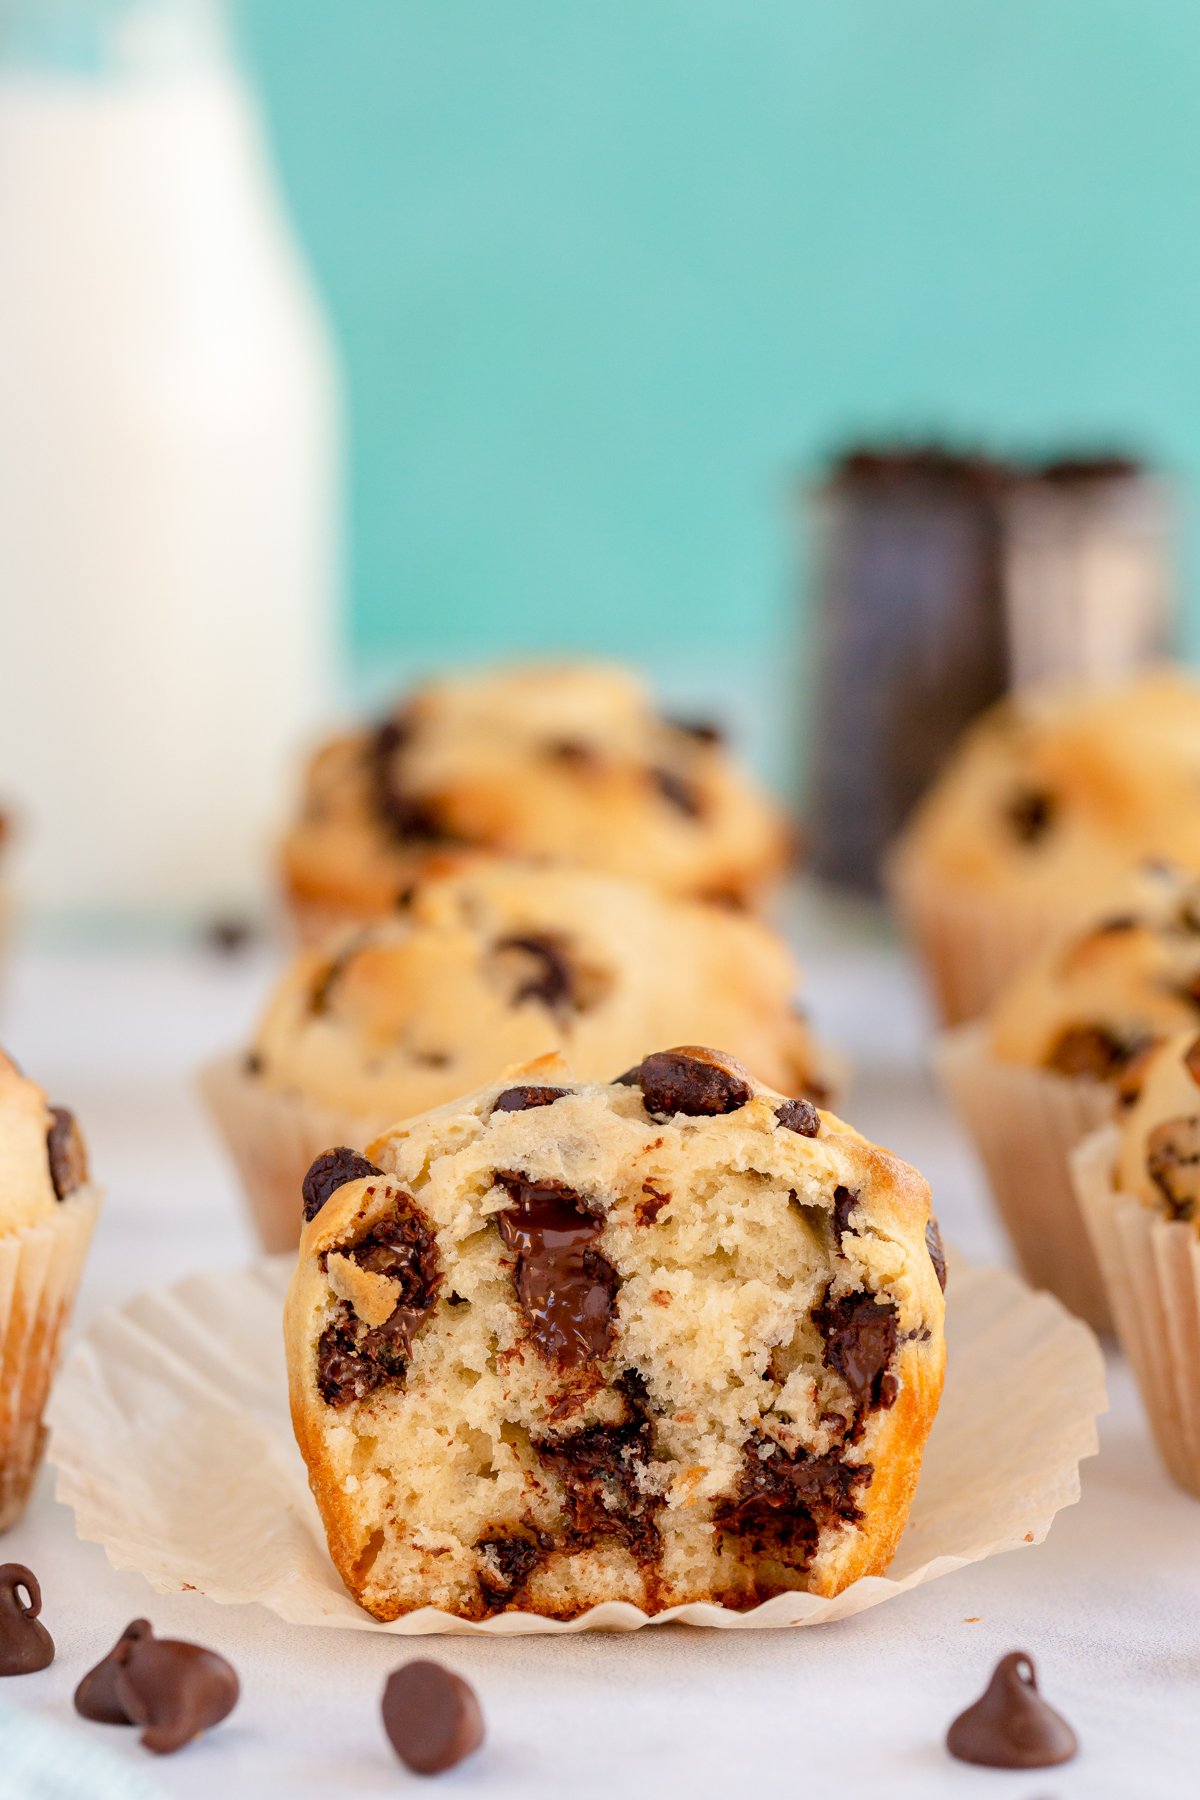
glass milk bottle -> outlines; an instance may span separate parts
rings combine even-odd
[[[298,748],[318,716],[330,677],[337,542],[338,387],[330,341],[273,184],[253,103],[231,60],[216,0],[0,0],[0,790],[19,817],[25,897],[47,915],[182,920],[258,903],[268,888],[270,847]]]

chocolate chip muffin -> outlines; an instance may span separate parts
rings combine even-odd
[[[799,975],[782,941],[755,919],[589,871],[465,857],[414,885],[403,910],[297,955],[274,991],[248,1054],[223,1060],[203,1075],[204,1091],[237,1165],[261,1235],[269,1249],[294,1248],[300,1228],[299,1186],[313,1155],[333,1141],[360,1147],[391,1124],[493,1080],[510,1065],[559,1050],[581,1080],[603,1079],[664,1041],[693,1040],[727,1043],[760,1077],[789,1095],[827,1098],[831,1071],[794,1004]]]
[[[615,1598],[652,1612],[698,1599],[743,1609],[787,1589],[829,1594],[887,1567],[904,1525],[944,1375],[942,1260],[924,1180],[826,1112],[762,1086],[730,1057],[700,1048],[653,1053],[609,1084],[581,1084],[547,1063],[393,1129],[361,1154],[336,1149],[313,1166],[304,1188],[308,1217],[284,1321],[293,1421],[338,1570],[363,1607],[384,1621],[426,1604],[472,1620],[511,1608],[565,1620]]]
[[[780,810],[735,766],[713,725],[662,718],[632,674],[598,665],[511,668],[449,677],[424,685],[380,725],[325,744],[310,766],[302,809],[282,848],[283,882],[301,929],[309,937],[332,920],[372,917],[392,911],[431,854],[454,845],[591,868],[647,882],[668,892],[745,904],[755,901],[785,865],[790,839]]]
[[[1200,1145],[1200,1035],[1194,1026],[1151,1049],[1126,1076],[1116,1121],[1087,1138],[1073,1153],[1072,1164],[1079,1199],[1102,1274],[1119,1341],[1134,1369],[1158,1446],[1172,1478],[1200,1498]]]
[[[1180,670],[1158,667],[1118,685],[1056,686],[1027,690],[989,710],[968,733],[906,830],[891,863],[890,888],[929,975],[942,1016],[948,1024],[977,1016],[1028,956],[1088,915],[1097,899],[1144,859],[1165,856],[1200,870],[1200,686]]]
[[[0,1531],[11,1527],[23,1512],[40,1463],[45,1437],[42,1419],[98,1209],[99,1197],[90,1185],[85,1145],[73,1116],[64,1108],[48,1106],[44,1092],[0,1051]]]
[[[1099,1330],[1111,1325],[1104,1287],[1077,1204],[1068,1161],[1073,1147],[1106,1120],[1148,1048],[1177,1031],[1200,1026],[1200,879],[1168,863],[1145,864],[1100,903],[1087,922],[1046,948],[1004,986],[982,1020],[943,1035],[937,1051],[938,1068],[985,1164],[994,1196],[1030,1281],[1053,1291]]]

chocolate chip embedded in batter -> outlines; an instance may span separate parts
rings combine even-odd
[[[399,718],[386,720],[367,740],[364,752],[370,802],[377,821],[389,837],[399,843],[419,842],[446,843],[458,841],[457,835],[447,824],[437,796],[411,794],[405,789],[396,765],[397,756],[407,747],[412,735],[412,722]]]
[[[493,1180],[509,1194],[513,1204],[495,1217],[504,1245],[517,1253],[515,1280],[517,1299],[527,1319],[533,1343],[546,1360],[568,1369],[606,1357],[612,1339],[617,1272],[596,1246],[604,1222],[579,1193],[556,1180],[536,1181],[519,1172],[498,1170]]]
[[[939,1285],[943,1292],[946,1290],[947,1271],[943,1244],[937,1217],[931,1214],[925,1229],[925,1242]]]
[[[896,1386],[884,1387],[885,1374],[897,1348],[897,1317],[895,1307],[862,1291],[832,1299],[828,1293],[813,1317],[823,1338],[825,1362],[841,1375],[858,1407],[885,1407],[895,1402]]]
[[[643,1181],[642,1186],[643,1198],[634,1203],[634,1215],[639,1226],[648,1227],[654,1224],[663,1208],[669,1204],[672,1196],[670,1192],[657,1188],[651,1181]]]
[[[1004,809],[1004,815],[1015,837],[1024,845],[1031,846],[1040,842],[1053,826],[1058,809],[1058,804],[1053,794],[1045,790],[1022,788],[1013,794]]]
[[[722,727],[714,721],[703,719],[689,719],[669,717],[663,721],[670,729],[674,730],[698,743],[706,745],[717,745],[723,743],[726,735]]]
[[[429,1775],[448,1771],[481,1747],[485,1733],[482,1713],[475,1691],[461,1677],[431,1660],[419,1659],[402,1666],[388,1677],[381,1702],[384,1729],[396,1755],[413,1772]]]
[[[977,1765],[1013,1769],[1029,1769],[1057,1766],[1074,1758],[1079,1743],[1072,1728],[1039,1694],[1033,1661],[1025,1652],[1012,1652],[1000,1660],[983,1695],[952,1722],[947,1734],[946,1749],[958,1760]]]
[[[395,1282],[397,1298],[391,1314],[379,1325],[368,1325],[347,1301],[341,1301],[317,1341],[315,1381],[324,1403],[336,1407],[363,1400],[384,1384],[403,1385],[413,1340],[435,1306],[443,1278],[433,1223],[409,1195],[399,1194],[391,1215],[353,1246],[340,1252],[365,1271]]]
[[[525,1583],[544,1553],[542,1544],[535,1537],[520,1535],[497,1536],[479,1539],[474,1547],[480,1553],[479,1582],[491,1602],[502,1605],[508,1603]]]
[[[519,984],[513,994],[511,1003],[515,1006],[528,1001],[536,1001],[553,1010],[571,1009],[576,1003],[574,973],[566,951],[565,939],[549,934],[526,933],[509,935],[497,940],[494,946],[496,952],[514,951],[523,953],[533,960],[533,969]]]
[[[581,769],[596,765],[602,760],[596,747],[584,740],[575,738],[557,738],[547,741],[543,747],[545,755],[550,759],[567,766]]]
[[[653,1117],[664,1119],[679,1114],[690,1116],[715,1116],[737,1111],[754,1097],[751,1082],[737,1063],[731,1066],[710,1050],[688,1047],[649,1055],[641,1062],[638,1077],[646,1109]]]
[[[1123,1068],[1144,1045],[1144,1038],[1126,1041],[1120,1038],[1106,1026],[1098,1024],[1084,1024],[1065,1028],[1047,1051],[1043,1062],[1047,1068],[1069,1077],[1088,1077],[1101,1081],[1109,1080]]]
[[[1200,1087],[1200,1038],[1196,1038],[1184,1053],[1183,1060],[1184,1066],[1195,1083]]]
[[[87,1183],[89,1170],[86,1149],[83,1138],[73,1114],[66,1108],[52,1106],[50,1110],[52,1122],[47,1135],[47,1145],[50,1175],[56,1196],[60,1202]]]
[[[0,1566],[0,1678],[39,1671],[49,1666],[56,1654],[53,1639],[40,1617],[42,1598],[38,1580],[27,1567],[13,1561]]]
[[[628,1369],[612,1385],[625,1401],[628,1416],[621,1424],[589,1426],[561,1437],[535,1440],[532,1446],[541,1460],[561,1481],[570,1540],[577,1546],[615,1537],[624,1542],[632,1554],[644,1564],[657,1562],[662,1550],[656,1519],[664,1503],[662,1495],[644,1491],[639,1478],[652,1459],[653,1431],[644,1378],[637,1369]]]
[[[806,1137],[816,1137],[821,1129],[820,1114],[815,1106],[806,1098],[788,1099],[775,1109],[775,1119],[781,1127]]]
[[[649,770],[650,779],[661,795],[673,808],[690,819],[699,819],[703,813],[703,803],[699,788],[690,780],[674,771],[664,768],[656,767]]]
[[[1200,1197],[1200,1116],[1163,1121],[1150,1132],[1146,1141],[1148,1173],[1165,1198],[1173,1217],[1187,1221],[1193,1220]]]
[[[846,1463],[837,1451],[818,1457],[800,1449],[792,1458],[773,1439],[754,1433],[743,1450],[743,1471],[734,1493],[715,1507],[714,1522],[719,1530],[744,1540],[755,1555],[768,1554],[788,1567],[805,1570],[817,1548],[821,1531],[838,1523],[859,1524],[864,1516],[858,1504],[858,1492],[873,1477],[873,1465]]]
[[[516,1113],[548,1106],[573,1090],[561,1087],[525,1085],[519,1085],[505,1090],[497,1097],[492,1109],[493,1113],[500,1112]]]
[[[834,1219],[834,1232],[840,1244],[841,1239],[850,1229],[850,1215],[859,1203],[859,1195],[857,1191],[848,1189],[840,1184],[835,1188],[833,1209]]]
[[[338,1146],[317,1157],[305,1175],[302,1185],[304,1219],[310,1222],[316,1217],[333,1193],[349,1182],[374,1176],[382,1177],[383,1171],[357,1152],[346,1146]]]

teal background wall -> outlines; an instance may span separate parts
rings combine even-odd
[[[794,474],[847,434],[907,429],[985,436],[1006,447],[1127,441],[1193,480],[1200,470],[1199,5],[1196,0],[337,0],[240,0],[244,46],[262,87],[286,188],[342,342],[352,416],[350,540],[354,638],[362,660],[382,663],[521,647],[583,647],[662,663],[772,658],[792,604]]]

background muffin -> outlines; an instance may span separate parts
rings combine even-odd
[[[1051,687],[1026,691],[993,707],[965,736],[947,769],[918,809],[894,853],[888,885],[927,969],[940,1012],[948,1023],[977,1015],[1028,955],[1089,912],[1098,893],[1113,888],[1138,861],[1161,855],[1200,869],[1200,687],[1182,672],[1162,667],[1120,685]]]
[[[427,1603],[475,1619],[512,1606],[564,1619],[612,1598],[653,1610],[700,1599],[744,1608],[789,1588],[829,1594],[886,1566],[902,1531],[942,1385],[944,1309],[927,1186],[914,1171],[809,1105],[766,1090],[724,1054],[692,1048],[651,1055],[614,1085],[576,1085],[563,1070],[538,1066],[509,1091],[496,1085],[401,1126],[357,1157],[312,1171],[310,1209],[285,1319],[293,1419],[338,1569],[363,1606],[385,1620]]]
[[[207,1096],[238,1165],[264,1241],[272,1248],[291,1247],[298,1236],[300,1180],[314,1155],[333,1141],[360,1146],[386,1126],[496,1078],[508,1065],[559,1050],[581,1080],[611,1079],[661,1041],[715,1039],[728,1044],[756,1074],[784,1093],[825,1097],[832,1073],[793,1000],[800,976],[785,946],[767,927],[747,915],[663,895],[631,882],[582,870],[465,857],[415,884],[403,911],[296,956],[269,1002],[248,1057],[220,1064],[204,1077]]]
[[[285,840],[282,852],[284,885],[303,930],[337,917],[368,917],[391,910],[432,848],[463,845],[623,874],[676,894],[751,903],[780,872],[788,858],[789,834],[780,810],[734,766],[713,726],[668,720],[656,713],[646,689],[627,672],[600,665],[522,667],[446,678],[421,688],[380,726],[327,743],[311,762],[301,815]]]
[[[66,1109],[49,1107],[42,1090],[0,1051],[0,1531],[14,1524],[23,1511],[44,1449],[43,1414],[100,1202],[89,1182],[85,1145],[73,1117]]]

